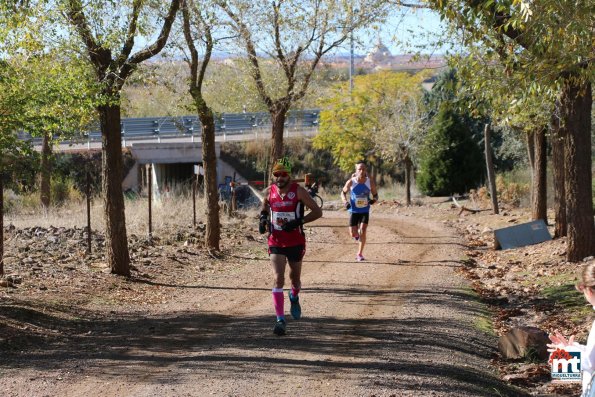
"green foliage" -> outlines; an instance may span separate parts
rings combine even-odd
[[[0,174],[3,179],[3,184],[6,189],[10,189],[18,193],[29,192],[35,189],[39,160],[39,153],[31,149],[26,142],[20,141],[16,141],[8,146],[0,147]],[[2,141],[1,136],[4,135],[0,131],[0,145]]]
[[[373,147],[372,135],[369,130],[373,130],[373,122],[367,118],[367,114],[343,99],[345,96],[340,94],[333,97],[334,100],[341,101],[330,109],[321,111],[320,118],[320,130],[318,135],[314,139],[314,147],[320,149],[325,149],[330,150],[336,163],[343,171],[347,171],[351,170],[357,161],[366,158]]]
[[[34,184],[34,177],[37,167],[34,162],[38,158],[29,143],[18,139],[16,132],[20,125],[20,116],[26,111],[26,98],[18,88],[17,70],[11,65],[4,61],[0,61],[0,178],[3,178],[4,186],[8,189],[13,189],[19,191],[30,190]]]
[[[529,204],[530,194],[530,180],[526,181],[520,180],[523,178],[518,176],[519,172],[514,172],[503,175],[498,175],[496,178],[496,188],[499,201],[517,207]]]
[[[592,68],[586,66],[592,61],[593,45],[592,27],[593,15],[593,3],[589,0],[545,0],[534,2],[516,0],[512,1],[477,0],[432,0],[428,2],[448,21],[465,53],[475,47],[484,47],[497,54],[506,71],[518,71],[525,77],[529,89],[526,93],[546,87],[552,87],[571,73],[585,79],[592,79]]]
[[[495,53],[484,48],[473,48],[473,53],[453,58],[457,65],[459,74],[465,82],[462,88],[468,100],[468,106],[470,111],[490,118],[493,125],[513,128],[517,133],[530,132],[548,125],[550,121],[558,90],[546,86],[536,85],[533,78],[527,78],[523,70],[506,70],[500,57]]]
[[[188,66],[182,62],[158,60],[150,63],[139,65],[138,70],[128,80],[122,91],[122,112],[124,117],[182,116],[195,113],[195,109],[188,91]],[[245,64],[235,60],[212,59],[206,72],[203,90],[205,101],[212,106],[214,113],[261,112],[267,111],[266,106],[257,93],[253,81]],[[295,102],[293,109],[312,109],[319,106],[318,100],[331,94],[333,85],[340,81],[347,81],[347,72],[324,63],[315,70],[309,85],[309,89],[303,98]]]
[[[420,166],[417,181],[419,189],[424,193],[431,196],[448,195],[455,193],[463,193],[477,186],[482,177],[484,168],[481,150],[473,139],[470,129],[463,121],[461,116],[455,111],[450,104],[446,102],[441,105],[438,113],[434,119],[421,152]]]
[[[426,108],[427,118],[430,120],[437,114],[443,103],[449,103],[458,114],[463,118],[463,122],[469,127],[473,136],[479,141],[483,138],[483,129],[485,124],[490,121],[482,112],[478,112],[476,108],[477,104],[468,94],[467,82],[461,79],[458,71],[451,68],[440,74],[437,78],[436,82],[431,91],[424,93],[423,101]]]
[[[60,205],[67,202],[77,201],[81,201],[84,197],[83,193],[75,185],[75,181],[71,179],[67,178],[53,177],[51,184],[51,202],[55,205]]]
[[[322,181],[325,186],[335,186],[344,184],[347,176],[333,164],[332,156],[328,151],[312,148],[312,142],[303,138],[289,138],[286,142],[285,149],[287,157],[292,164],[292,175],[297,178],[310,173],[314,179]],[[263,181],[264,175],[269,166],[270,140],[235,143],[225,143],[221,149],[221,159],[231,165],[242,174],[242,176],[251,181]]]
[[[347,83],[336,84],[332,96],[320,100],[323,110],[320,116],[320,131],[313,141],[315,148],[330,150],[338,166],[345,172],[350,172],[357,161],[362,159],[375,160],[375,153],[388,160],[394,161],[400,158],[401,145],[413,146],[414,137],[421,134],[422,128],[414,123],[421,121],[421,115],[416,114],[408,104],[416,104],[421,95],[421,83],[428,73],[422,72],[414,75],[385,71],[377,73],[355,77],[353,93],[349,93],[349,87]],[[409,128],[400,128],[407,122],[409,117],[413,118],[413,123],[407,123]]]
[[[52,140],[69,139],[81,134],[96,118],[93,99],[95,92],[89,71],[85,64],[79,58],[69,58],[57,52],[40,55],[25,55],[13,56],[9,61],[17,72],[16,77],[17,85],[14,89],[19,91],[19,95],[26,100],[22,112],[18,114],[20,128],[39,138],[47,133]]]
[[[69,181],[72,188],[77,189],[81,194],[86,191],[87,170],[90,174],[91,194],[98,194],[101,190],[101,153],[96,152],[90,155],[78,153],[61,153],[56,155],[54,161],[53,170],[54,180],[63,181]],[[125,176],[126,170],[123,171]],[[124,164],[127,164],[125,159]]]

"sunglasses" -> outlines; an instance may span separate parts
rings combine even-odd
[[[286,172],[276,172],[272,174],[275,176],[273,177],[287,177],[290,175]]]

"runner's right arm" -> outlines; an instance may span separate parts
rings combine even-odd
[[[261,234],[265,233],[267,228],[270,209],[270,205],[268,200],[270,188],[271,187],[267,187],[263,192],[263,196],[264,196],[261,208],[259,219],[259,231]]]
[[[341,198],[344,206],[345,206],[348,210],[350,206],[346,195],[350,190],[352,182],[352,179],[349,179],[344,186],[341,193]]]
[[[269,186],[263,190],[263,199],[261,207],[261,213],[264,212],[268,213],[270,209],[270,205],[268,200],[269,196],[270,189],[271,187]]]

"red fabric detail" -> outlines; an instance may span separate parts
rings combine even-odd
[[[277,186],[273,184],[270,189],[268,199],[270,206],[272,212],[291,212],[296,214],[296,219],[301,215],[296,213],[299,201],[297,191],[299,186],[296,182],[292,182],[288,191],[284,198],[282,199]],[[288,232],[281,230],[276,230],[274,225],[268,239],[268,245],[276,247],[290,247],[300,245],[305,245],[305,237],[300,227]],[[275,218],[274,214],[271,214],[271,222]]]

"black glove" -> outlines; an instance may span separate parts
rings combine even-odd
[[[264,234],[266,231],[266,227],[268,223],[268,212],[264,211],[262,211],[259,220],[259,232],[260,234]]]
[[[351,206],[350,202],[345,202],[344,205],[347,210],[348,210],[352,207]]]
[[[282,230],[288,232],[292,231],[303,224],[303,220],[301,219],[295,219],[285,223],[281,226]]]
[[[374,194],[371,200],[369,200],[369,204],[371,205],[376,203],[377,201],[378,203],[378,194]]]

